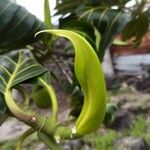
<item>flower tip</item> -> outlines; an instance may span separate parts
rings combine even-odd
[[[59,144],[61,140],[60,136],[56,136],[54,137],[57,144]]]

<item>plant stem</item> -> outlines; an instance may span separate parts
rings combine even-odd
[[[61,150],[60,146],[59,146],[53,138],[54,137],[51,137],[41,132],[38,132],[38,136],[41,141],[46,144],[47,147],[51,150]]]
[[[28,109],[25,110],[27,111],[23,111],[26,106],[21,106],[19,107],[14,100],[12,96],[12,90],[10,89],[8,89],[4,94],[5,99],[7,106],[12,114],[19,120],[22,121],[33,128],[37,131],[40,131],[51,137],[54,136],[55,139],[68,139],[77,138],[75,137],[76,136],[72,137],[72,129],[68,127],[64,127],[63,125],[58,125],[58,123],[56,119],[57,113],[57,109],[56,105],[53,110],[54,111],[52,115],[53,115],[52,118],[39,115],[39,114],[28,108]],[[56,99],[53,99],[53,101],[57,102]],[[50,90],[53,90],[49,88],[47,88]]]
[[[29,122],[31,118],[31,114],[30,113],[26,113],[20,109],[13,99],[12,96],[12,90],[10,89],[6,91],[4,95],[6,103],[8,107],[12,114],[16,116],[17,118],[18,119],[27,123]]]
[[[54,136],[55,140],[59,143],[62,139],[71,139],[76,138],[75,135],[72,134],[72,129],[64,126],[63,125],[59,125],[55,128],[54,132]]]
[[[16,118],[21,121],[23,121],[23,122],[37,130],[40,130],[46,133],[51,135],[56,125],[56,122],[44,116],[44,117],[40,115],[32,110],[28,108],[28,111],[26,108],[26,111],[23,111],[26,106],[21,106],[19,107],[14,100],[12,96],[12,90],[11,89],[7,90],[4,94],[4,95],[6,103],[7,106],[10,111],[15,117]]]
[[[35,129],[31,128],[29,129],[23,134],[22,134],[17,143],[16,150],[22,150],[22,146],[25,139],[36,131]]]
[[[39,78],[40,81],[44,86],[48,92],[50,97],[51,97],[52,106],[52,110],[51,119],[56,121],[57,122],[58,108],[58,101],[56,95],[52,86],[48,84],[41,78]]]

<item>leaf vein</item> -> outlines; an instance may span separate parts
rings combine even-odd
[[[20,71],[21,72],[16,73],[16,77],[17,76],[23,72],[33,67],[36,67],[41,65],[35,64],[32,65],[31,65],[27,67],[26,67]]]
[[[0,64],[0,66],[10,77],[11,75],[11,74],[8,70],[8,68],[7,70],[4,66]]]

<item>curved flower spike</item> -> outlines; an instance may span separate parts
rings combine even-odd
[[[60,36],[67,38],[73,43],[75,50],[75,59],[74,66],[76,75],[79,82],[83,91],[84,97],[84,104],[81,112],[72,131],[74,136],[79,137],[92,132],[96,130],[100,127],[100,125],[103,120],[106,108],[106,90],[104,78],[100,62],[96,54],[91,46],[83,37],[76,33],[72,31],[64,30],[46,30],[42,31],[37,33],[37,34],[45,32]]]

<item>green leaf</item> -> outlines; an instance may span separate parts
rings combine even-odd
[[[45,73],[41,75],[28,80],[29,83],[41,86],[43,86],[43,82],[42,84],[41,81],[38,79],[42,79],[45,83],[50,84],[51,84],[51,73],[52,72],[49,71],[45,72]]]
[[[34,58],[31,52],[26,50],[22,50],[20,51],[14,51],[5,55],[0,55],[0,92],[3,93],[7,90],[11,88],[13,86],[25,81],[34,77],[40,75],[45,72],[46,72],[46,69],[39,64]]]
[[[51,14],[49,3],[49,0],[45,0],[44,3],[44,20],[45,24],[48,28],[52,28]]]
[[[8,109],[7,108],[6,104],[5,103],[4,96],[1,92],[0,95],[0,117],[5,115]]]
[[[60,14],[64,16],[65,15],[71,13],[72,15],[77,8],[86,7],[101,7],[110,8],[112,6],[118,6],[120,8],[124,7],[126,3],[130,1],[131,0],[78,0],[74,1],[66,0],[58,0],[58,2],[56,8],[57,10],[56,15],[60,15]]]
[[[149,25],[149,21],[147,13],[143,12],[144,13],[140,13],[139,16],[138,16],[134,19],[129,22],[124,29],[122,35],[123,40],[125,40],[129,39],[134,38],[134,45],[137,46],[139,45],[142,39],[142,38],[148,30]]]
[[[57,9],[57,11],[55,15],[61,15],[59,14],[64,15],[68,13],[69,13],[81,4],[84,0],[80,0],[72,1],[68,0],[64,0],[62,1],[60,2],[62,3],[58,3],[55,9]]]
[[[20,6],[15,3],[14,3],[9,0],[1,0],[0,3],[0,49],[14,49],[22,47],[33,42],[37,40],[34,36],[35,33],[45,28],[44,24],[33,15],[27,11],[24,7]]]
[[[48,84],[52,84],[50,83],[51,79],[51,75],[50,72],[48,72],[44,73],[41,77],[40,75],[40,79],[41,79]],[[39,83],[40,85],[44,85],[40,82]]]
[[[77,134],[82,135],[92,132],[99,128],[104,116],[106,107],[106,90],[104,78],[100,63],[98,58],[92,47],[90,45],[83,37],[76,33],[71,31],[65,30],[45,30],[38,33],[46,32],[67,38],[73,43],[75,50],[75,63],[74,61],[75,72],[84,94],[84,105],[80,115],[77,121],[76,126],[77,130]],[[81,121],[81,123],[77,124]]]
[[[101,61],[103,60],[103,57],[105,53],[105,51],[111,44],[113,39],[116,34],[122,31],[125,26],[129,21],[131,17],[130,14],[125,13],[121,11],[115,10],[108,8],[110,9],[91,8],[87,10],[87,8],[82,9],[84,10],[78,11],[77,12],[77,13],[81,20],[82,19],[87,19],[87,21],[93,25],[100,33],[101,37],[101,41],[99,43],[99,48],[97,53]]]
[[[105,116],[103,122],[104,125],[107,126],[111,124],[114,120],[116,113],[117,110],[117,106],[113,104],[109,103],[107,105],[106,113],[105,111]]]
[[[96,39],[95,40],[95,44],[98,51],[100,45],[99,44],[101,40],[101,36],[99,30],[98,32],[97,28],[94,27],[94,31]]]
[[[85,37],[87,41],[91,44],[94,49],[96,49],[95,42],[96,37],[95,37],[94,33],[94,29],[93,26],[90,25],[87,21],[82,19],[83,20],[79,20],[75,15],[70,15],[64,18],[61,18],[59,21],[59,28],[64,29],[75,30],[73,31],[77,30],[75,31],[79,30],[77,31],[82,32],[85,34],[84,39]]]
[[[77,6],[73,9],[73,13],[68,7],[68,14],[70,10],[70,15],[64,16],[60,19],[60,23],[61,27],[72,29],[70,30],[76,29],[86,33],[91,39],[92,40],[88,40],[95,50],[100,60],[102,61],[105,53],[105,51],[112,43],[112,41],[114,37],[117,33],[121,32],[127,23],[129,22],[131,18],[131,14],[125,13],[123,11],[119,10],[115,10],[110,7],[97,4],[95,7],[94,1],[92,1],[88,3],[84,2],[84,4],[81,4]],[[61,5],[65,5],[65,0],[60,4],[60,7],[58,11],[59,12],[60,10],[61,13]],[[109,1],[112,5],[116,3],[120,3],[117,1]],[[101,2],[108,5],[108,1],[103,1]],[[99,35],[101,35],[101,40],[99,40]],[[65,12],[62,12],[62,16],[63,15],[64,15]],[[97,34],[95,36],[95,30]],[[78,2],[74,2],[74,4],[76,3]],[[124,2],[120,2],[121,4]]]
[[[5,103],[4,95],[1,93],[0,94],[0,126],[4,123],[2,122],[6,122],[5,121],[8,117],[9,116],[8,113],[8,109]]]
[[[101,0],[102,2],[102,4],[113,6],[116,5],[114,6],[118,6],[122,7],[123,6],[130,1],[132,0]]]

